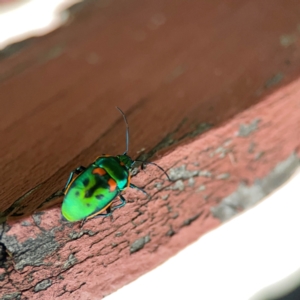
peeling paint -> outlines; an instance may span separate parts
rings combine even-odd
[[[239,129],[238,136],[243,137],[247,137],[253,132],[257,130],[260,119],[255,119],[249,124],[241,124]]]
[[[73,253],[71,253],[68,258],[66,262],[64,263],[63,268],[64,269],[66,269],[70,267],[76,263],[77,261],[77,259]]]
[[[227,147],[232,143],[232,139],[227,139],[223,144],[211,152],[209,153],[209,157],[211,158],[218,154],[219,158],[223,158],[226,157],[227,154],[233,150]]]
[[[19,243],[15,237],[7,235],[3,236],[3,241],[9,245],[9,249],[13,254],[15,264],[15,268],[18,270],[22,269],[26,266],[39,266],[44,265],[44,258],[49,255],[55,252],[59,248],[59,244],[55,240],[54,230],[46,231],[38,235],[35,239],[31,238],[28,239],[22,243]]]
[[[215,179],[220,180],[224,180],[230,178],[230,174],[228,173],[224,173],[217,175],[215,178]]]
[[[253,142],[250,142],[248,149],[248,153],[253,153],[256,146],[257,145]]]
[[[154,185],[159,191],[163,186],[164,185],[160,182],[156,183]]]
[[[171,219],[176,219],[179,215],[178,211],[177,213],[176,211],[171,217],[173,218]]]
[[[181,180],[177,180],[175,184],[170,187],[172,190],[178,190],[183,191],[185,187],[185,185],[183,181]]]
[[[86,234],[89,234],[87,235],[92,236],[96,234],[96,233],[90,230],[82,230],[84,231],[77,232],[73,231],[69,233],[69,235],[70,239],[75,240]]]
[[[149,235],[146,236],[141,238],[140,238],[133,242],[130,247],[130,252],[131,254],[138,251],[142,249],[146,243],[150,242],[151,240]]]
[[[202,186],[201,184],[197,190],[200,191],[204,191],[206,188],[206,186],[202,184]]]
[[[256,153],[254,157],[254,160],[258,160],[264,156],[265,152],[263,151],[259,151],[261,152]]]
[[[33,213],[32,217],[36,225],[39,226],[41,223],[41,216],[45,213],[41,212],[38,212],[34,214]]]
[[[182,165],[182,166],[175,168],[170,169],[169,172],[169,177],[174,181],[180,179],[181,179],[185,180],[195,176],[197,176],[199,171],[195,170],[196,171],[190,171],[186,169],[186,165]]]
[[[171,207],[168,203],[166,206],[168,210],[168,212],[172,212],[172,205]]]
[[[200,176],[209,178],[212,177],[212,173],[210,171],[204,170],[203,171],[199,171],[198,175]]]
[[[222,221],[227,221],[242,210],[247,209],[251,207],[256,204],[273,191],[285,182],[294,172],[300,163],[299,158],[295,155],[297,154],[293,154],[284,161],[280,163],[263,179],[257,179],[252,186],[248,186],[243,182],[239,185],[237,190],[233,193],[225,198],[216,206],[211,208],[211,211],[214,216]]]
[[[17,300],[21,299],[21,293],[17,292],[13,293],[12,293],[4,295],[1,299],[2,300]]]
[[[38,292],[42,290],[45,290],[52,285],[52,281],[50,279],[46,279],[42,281],[37,284],[36,285],[34,288],[34,292]]]
[[[232,145],[232,140],[233,139],[229,138],[228,139],[227,138],[223,144],[224,147],[228,147],[231,143]]]
[[[171,236],[175,235],[175,231],[173,229],[171,225],[170,224],[170,229],[167,231],[166,236],[173,237]]]
[[[195,182],[194,178],[193,177],[188,180],[188,184],[190,187],[194,186]]]
[[[162,200],[167,200],[169,198],[169,194],[165,194],[167,195],[163,195],[161,196]]]
[[[230,150],[223,147],[218,147],[214,152],[210,153],[210,157],[212,157],[216,154],[220,154],[219,155],[220,158],[224,158],[229,151]]]
[[[20,224],[23,226],[32,226],[32,224],[28,221],[24,221]]]
[[[212,173],[210,171],[206,170],[191,170],[191,171],[186,169],[186,165],[180,165],[182,166],[176,168],[170,169],[169,174],[170,177],[172,181],[176,181],[175,184],[166,189],[178,190],[183,191],[185,187],[185,185],[184,180],[188,180],[188,186],[193,186],[195,182],[194,177],[198,177],[199,176],[203,177],[210,178],[212,177]]]
[[[184,221],[182,225],[183,226],[187,226],[194,222],[196,220],[202,215],[203,211],[190,218],[185,220]]]

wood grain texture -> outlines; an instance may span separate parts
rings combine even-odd
[[[93,299],[106,295],[158,265],[220,222],[210,211],[227,196],[235,192],[241,182],[250,186],[258,178],[265,178],[276,165],[295,153],[299,156],[299,89],[299,82],[287,84],[299,76],[300,56],[299,1],[273,1],[271,6],[261,1],[189,1],[154,1],[141,3],[133,0],[114,2],[88,1],[72,9],[73,17],[66,26],[42,38],[29,40],[7,49],[0,54],[0,128],[1,136],[0,155],[1,173],[0,208],[2,220],[9,219],[3,239],[14,257],[14,263],[1,273],[3,288],[0,295],[15,293],[23,299],[48,298],[52,295],[64,299]],[[56,191],[62,188],[70,172],[79,165],[87,165],[101,153],[118,154],[125,150],[124,122],[115,109],[116,104],[126,112],[131,131],[130,153],[134,159],[138,155],[155,160],[173,176],[175,183],[167,182],[160,172],[149,166],[145,172],[140,172],[133,182],[145,188],[152,196],[151,201],[134,191],[126,191],[127,205],[114,213],[114,220],[98,219],[89,221],[81,230],[78,224],[61,223],[59,206],[61,199],[46,201]]]

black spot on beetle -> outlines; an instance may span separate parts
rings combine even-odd
[[[90,198],[92,196],[93,192],[91,190],[87,190],[85,193],[85,198]]]
[[[75,196],[79,197],[80,193],[79,191],[76,191]]]
[[[90,203],[86,203],[86,206],[89,207],[92,205]]]
[[[72,184],[72,188],[76,187],[77,186],[77,182],[75,180]]]
[[[83,180],[83,184],[86,188],[87,187],[89,183],[89,179],[87,178]]]
[[[102,200],[104,197],[104,195],[100,194],[95,196],[98,200]]]

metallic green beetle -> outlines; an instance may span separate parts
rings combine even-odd
[[[154,165],[164,172],[169,180],[169,176],[161,167],[154,163],[141,161],[137,160],[133,160],[127,155],[129,142],[129,128],[127,120],[121,109],[117,107],[124,119],[126,126],[126,150],[123,154],[115,156],[107,155],[103,155],[98,158],[86,168],[81,166],[72,171],[62,192],[65,195],[62,206],[62,214],[65,219],[71,222],[82,221],[84,222],[88,219],[98,216],[110,216],[114,210],[123,206],[126,204],[126,199],[120,194],[128,187],[137,189],[146,194],[144,190],[130,183],[132,167],[135,162],[140,162],[144,165],[150,164]],[[121,202],[119,205],[112,207],[112,202],[118,195]]]

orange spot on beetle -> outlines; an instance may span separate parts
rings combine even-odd
[[[108,181],[108,184],[111,192],[115,191],[115,190],[117,186],[116,181],[114,179],[110,178]]]
[[[92,172],[93,174],[97,174],[101,176],[102,176],[106,174],[106,171],[102,168],[95,168]]]

